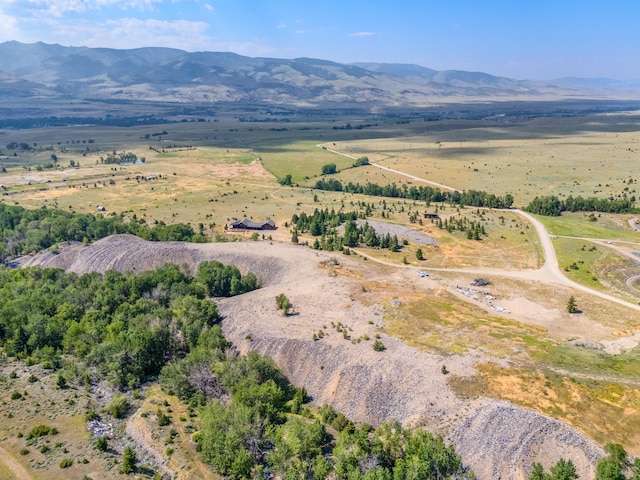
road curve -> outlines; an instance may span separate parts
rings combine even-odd
[[[550,236],[544,225],[531,215],[517,208],[512,208],[511,211],[520,215],[533,225],[539,238],[544,254],[544,265],[538,270],[528,270],[512,271],[496,269],[431,268],[428,270],[439,271],[447,271],[467,273],[489,274],[506,277],[542,281],[540,282],[560,284],[603,299],[614,302],[640,312],[640,305],[632,303],[622,299],[597,290],[592,289],[569,279],[563,274],[558,264],[557,256]],[[431,181],[397,170],[388,168],[370,161],[371,166],[397,174],[451,191],[457,191],[458,189]],[[355,159],[357,157],[324,147],[327,151],[350,158]]]

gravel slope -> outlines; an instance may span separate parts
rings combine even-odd
[[[264,287],[241,296],[219,301],[219,310],[225,317],[223,328],[226,336],[241,350],[255,349],[272,357],[296,386],[304,386],[317,404],[328,403],[356,420],[377,424],[388,419],[422,425],[445,436],[453,443],[465,462],[472,467],[479,479],[525,479],[534,461],[549,467],[561,456],[576,463],[580,478],[593,478],[595,461],[603,451],[579,432],[555,420],[501,401],[486,399],[469,400],[458,397],[448,384],[448,377],[439,371],[444,362],[452,375],[473,375],[475,362],[487,359],[472,355],[443,357],[414,350],[380,332],[382,309],[373,301],[370,307],[353,300],[348,292],[358,287],[358,272],[363,266],[352,258],[339,256],[339,268],[327,261],[337,256],[289,244],[262,242],[247,242],[212,244],[151,243],[126,235],[108,237],[88,247],[73,245],[56,255],[46,254],[23,260],[24,265],[38,264],[59,267],[80,273],[111,269],[138,271],[153,268],[168,262],[186,265],[193,270],[199,261],[215,259],[255,273]],[[373,352],[371,341],[351,342],[331,327],[331,322],[348,325],[350,339],[380,333],[385,352]],[[274,297],[284,292],[295,307],[294,315],[284,317],[276,310]],[[407,283],[415,277],[415,271],[399,269],[392,280]],[[326,336],[315,342],[311,336],[322,328]],[[375,265],[369,264],[367,274],[376,275]]]

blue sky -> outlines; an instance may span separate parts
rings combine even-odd
[[[78,46],[128,48],[147,46],[167,46],[192,51],[230,51],[244,55],[282,58],[311,57],[347,63],[358,62],[414,63],[439,70],[453,69],[485,72],[520,79],[552,79],[566,76],[607,77],[622,79],[640,78],[640,0],[396,0],[170,0],[0,0],[0,41],[44,42]]]

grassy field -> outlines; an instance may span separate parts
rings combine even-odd
[[[640,242],[640,232],[637,232],[630,228],[629,221],[637,216],[626,214],[613,215],[615,214],[598,213],[595,222],[589,220],[589,213],[581,212],[565,212],[559,217],[550,217],[536,216],[537,219],[541,221],[552,235],[600,239],[623,240]]]
[[[514,121],[510,119],[490,119],[475,121],[425,123],[421,126],[414,124],[401,136],[389,136],[385,138],[337,142],[335,149],[357,156],[365,155],[382,165],[460,189],[486,190],[489,184],[493,193],[501,195],[512,193],[518,206],[524,205],[536,196],[555,194],[559,197],[573,195],[610,197],[626,194],[636,196],[636,178],[629,184],[629,170],[623,166],[635,161],[640,142],[632,126],[637,124],[640,115],[636,113],[624,114]]]

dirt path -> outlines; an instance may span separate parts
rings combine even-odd
[[[542,267],[537,270],[510,271],[498,269],[449,269],[445,268],[429,269],[436,271],[448,271],[452,272],[486,274],[528,280],[535,280],[547,283],[554,283],[569,287],[587,294],[605,299],[635,310],[640,312],[640,305],[634,304],[614,296],[590,288],[573,281],[564,276],[558,264],[557,256],[550,235],[542,223],[529,214],[519,209],[513,208],[511,211],[520,215],[533,225],[538,235],[544,254],[545,261]],[[372,166],[404,176],[422,182],[432,184],[451,191],[458,191],[455,188],[433,182],[423,178],[412,175],[374,163],[369,162]],[[356,157],[331,149],[326,150],[339,155],[355,159]]]
[[[432,185],[446,190],[453,191],[459,191],[452,187],[432,181],[419,177],[397,170],[386,167],[376,163],[370,162],[369,164],[375,167],[389,172],[398,174],[412,179],[418,181]],[[357,160],[357,157],[343,153],[333,149],[325,148],[329,152]],[[318,147],[322,147],[319,144]]]
[[[14,475],[16,480],[32,480],[33,478],[25,468],[7,451],[0,446],[0,462],[6,466]]]

